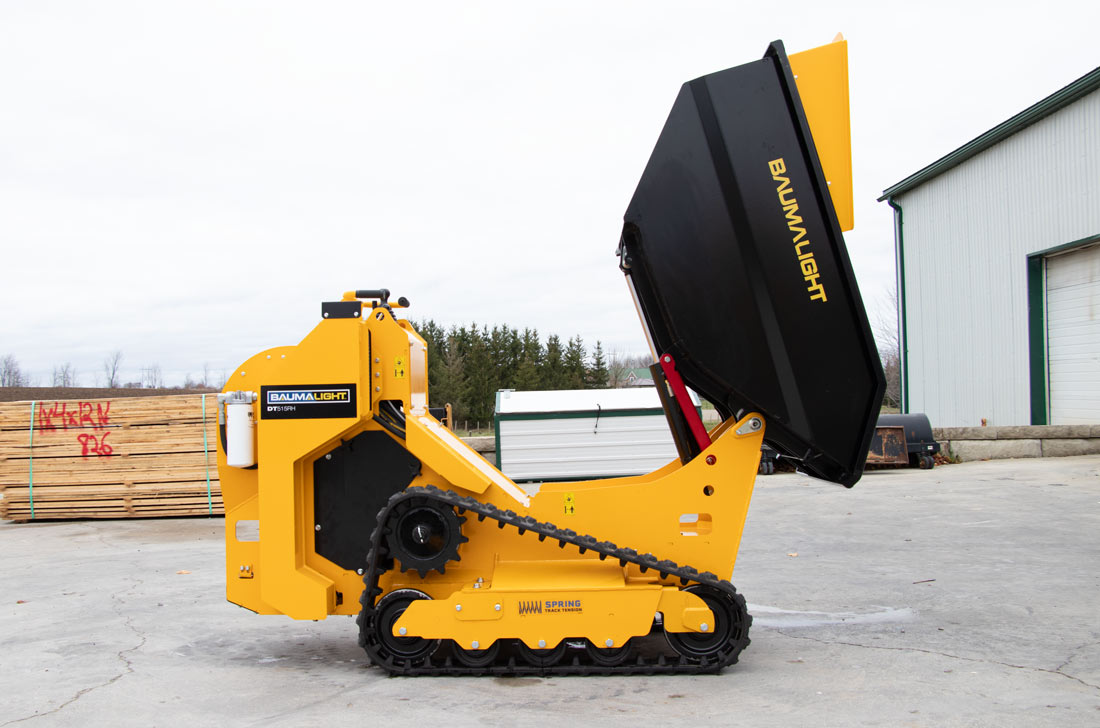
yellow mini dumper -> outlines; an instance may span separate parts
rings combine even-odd
[[[885,383],[841,234],[851,223],[851,188],[845,43],[838,42],[788,58],[777,41],[760,60],[684,84],[628,209],[617,254],[654,355],[653,374],[681,457],[649,475],[520,488],[430,415],[425,341],[397,313],[409,303],[383,289],[350,291],[322,306],[322,321],[299,344],[261,352],[235,370],[221,395],[219,470],[226,513],[227,595],[230,601],[261,614],[284,614],[300,620],[358,613],[359,641],[375,665],[399,675],[479,674],[712,673],[734,663],[749,642],[746,603],[730,582],[764,440],[808,474],[851,487],[860,477]],[[708,432],[688,398],[688,386],[714,404],[723,421]]]

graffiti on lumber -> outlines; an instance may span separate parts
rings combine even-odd
[[[98,457],[109,457],[114,453],[111,447],[106,441],[110,431],[105,431],[97,438],[94,434],[82,433],[77,436],[77,440],[82,446],[82,457],[87,458],[92,454]]]
[[[85,401],[77,402],[75,407],[71,408],[69,402],[54,402],[51,407],[44,404],[38,409],[38,422],[37,429],[41,432],[51,432],[61,429],[80,429],[103,430],[109,427],[109,416],[111,400],[92,403]]]
[[[106,441],[109,434],[111,400],[94,402],[80,401],[72,408],[68,402],[54,402],[52,406],[43,404],[38,410],[37,430],[41,432],[56,432],[60,430],[83,430],[76,435],[76,442],[82,446],[82,457],[110,457],[113,453],[113,449]]]

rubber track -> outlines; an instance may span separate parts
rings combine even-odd
[[[525,516],[432,486],[414,486],[395,494],[378,514],[364,573],[364,590],[360,600],[362,608],[357,620],[360,630],[359,643],[366,651],[372,662],[393,675],[414,676],[474,675],[515,676],[581,675],[590,674],[697,674],[718,673],[722,668],[737,663],[740,653],[751,643],[747,635],[753,619],[747,612],[745,600],[729,581],[720,579],[711,572],[699,572],[691,566],[683,566],[604,541]],[[414,497],[432,499],[456,508],[460,516],[468,510],[480,520],[491,519],[501,528],[514,527],[522,534],[530,533],[541,541],[548,539],[558,542],[561,549],[568,545],[578,548],[581,554],[592,551],[598,554],[601,561],[610,558],[620,561],[621,566],[636,564],[644,574],[648,569],[658,572],[663,580],[671,576],[679,578],[681,585],[702,584],[727,593],[746,617],[743,629],[713,657],[700,660],[682,656],[670,660],[663,656],[648,660],[640,656],[619,666],[603,666],[587,663],[578,656],[550,666],[534,666],[512,657],[490,666],[477,668],[464,665],[449,657],[439,658],[428,657],[413,661],[391,655],[375,635],[376,599],[382,594],[377,580],[393,566],[382,537],[386,522],[393,508],[403,501]]]

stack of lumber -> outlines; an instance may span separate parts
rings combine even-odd
[[[217,471],[217,412],[216,393],[124,398],[0,403],[0,518],[17,521],[83,518],[111,518],[223,514]]]

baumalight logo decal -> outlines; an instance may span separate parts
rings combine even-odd
[[[354,383],[334,383],[320,384],[293,384],[261,387],[262,404],[261,419],[318,419],[356,416],[356,388]]]
[[[267,391],[267,404],[310,404],[323,403],[346,402],[350,401],[350,389],[303,389],[300,390]]]
[[[802,226],[803,218],[798,214],[799,206],[788,177],[782,175],[787,171],[784,158],[780,158],[768,162],[773,181],[777,182],[777,195],[780,205],[784,211],[787,226],[793,237],[794,251],[800,265],[800,271],[807,286],[810,301],[828,302],[823,284],[818,281],[820,274],[807,232],[806,228]]]

